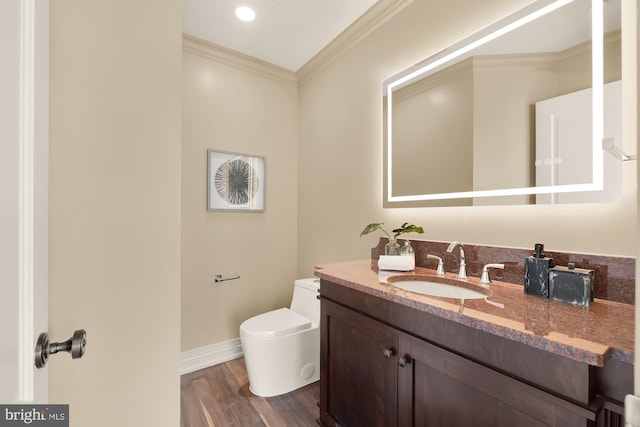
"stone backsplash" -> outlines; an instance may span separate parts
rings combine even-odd
[[[595,298],[629,304],[635,304],[635,258],[561,252],[545,249],[545,256],[554,259],[555,265],[566,266],[570,263],[574,263],[577,268],[595,270],[594,294]],[[484,265],[491,263],[502,263],[506,266],[504,270],[494,269],[490,272],[492,279],[524,286],[524,260],[534,253],[533,247],[526,249],[464,244],[468,276],[480,277]],[[436,269],[438,260],[426,258],[428,254],[435,255],[443,259],[445,272],[457,272],[459,266],[458,253],[457,249],[451,254],[446,252],[449,242],[426,241],[409,239],[414,249],[417,267]],[[388,238],[381,238],[377,246],[371,249],[371,259],[377,259],[384,251],[384,246],[388,242]],[[402,246],[405,239],[399,238],[399,242]]]

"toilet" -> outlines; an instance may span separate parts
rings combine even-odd
[[[255,316],[243,322],[240,326],[240,335],[249,382],[249,389],[256,395],[266,397],[284,394],[319,380],[320,342],[320,302],[318,298],[320,279],[314,278],[296,279],[290,308],[281,308]]]

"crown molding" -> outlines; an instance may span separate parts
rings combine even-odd
[[[345,30],[336,38],[297,71],[299,84],[302,84],[320,70],[375,30],[415,0],[380,0],[363,15]]]
[[[237,68],[249,72],[273,79],[293,83],[297,83],[297,78],[295,73],[286,69],[218,45],[212,43],[196,37],[183,33],[182,38],[182,47],[183,53],[189,53]]]
[[[380,0],[296,72],[291,71],[286,69],[190,35],[183,33],[182,38],[182,46],[183,52],[192,54],[232,66],[236,68],[278,80],[302,83],[360,41],[415,0]]]

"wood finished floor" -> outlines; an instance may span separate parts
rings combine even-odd
[[[243,357],[218,365],[181,376],[181,427],[251,427],[255,426],[272,427],[317,427],[319,390],[319,381],[284,395],[266,398],[254,395],[250,390]]]

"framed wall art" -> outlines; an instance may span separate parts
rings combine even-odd
[[[207,153],[208,159],[208,184],[207,211],[244,211],[263,212],[265,208],[265,157],[209,149]]]

